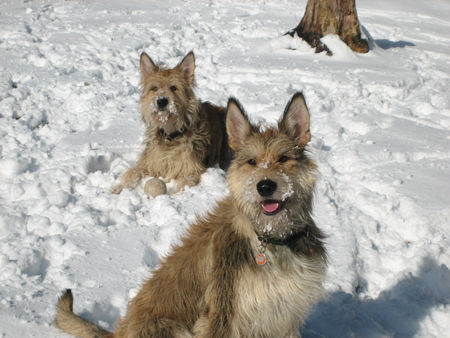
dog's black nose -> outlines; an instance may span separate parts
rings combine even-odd
[[[263,197],[268,197],[272,195],[275,191],[277,189],[277,185],[276,182],[273,181],[268,179],[266,179],[259,182],[258,182],[257,186],[257,190],[259,194]]]
[[[167,98],[165,97],[161,97],[157,99],[157,104],[159,109],[161,109],[165,108],[168,104],[169,102]]]

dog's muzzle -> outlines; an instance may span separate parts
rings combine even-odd
[[[270,197],[274,194],[277,189],[277,183],[269,179],[265,179],[257,183],[256,187],[258,192],[261,197],[266,198]],[[274,215],[281,211],[283,205],[282,201],[271,199],[264,199],[261,204],[262,210],[265,215]]]
[[[166,108],[169,102],[169,100],[165,97],[159,97],[156,102],[159,110],[162,110]]]
[[[269,197],[273,195],[277,188],[277,183],[269,179],[265,179],[257,183],[257,190],[261,197]]]

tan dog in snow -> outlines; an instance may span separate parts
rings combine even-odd
[[[113,188],[111,192],[120,193],[125,188],[135,188],[139,181],[146,176],[161,177],[167,182],[171,180],[176,180],[176,188],[174,192],[181,190],[185,186],[192,186],[199,183],[201,174],[209,167],[218,164],[224,169],[231,156],[227,141],[225,126],[225,109],[214,105],[208,102],[202,102],[196,98],[193,90],[194,82],[195,59],[193,52],[189,52],[176,67],[170,69],[157,66],[146,53],[141,53],[140,66],[142,93],[140,103],[142,118],[147,127],[145,142],[145,148],[135,166],[131,168],[122,176],[120,184]]]
[[[229,99],[226,123],[230,144],[236,155],[229,169],[228,182],[230,193],[211,213],[191,226],[181,245],[174,248],[173,254],[165,259],[131,302],[126,316],[120,320],[114,334],[105,331],[74,314],[72,310],[73,298],[69,289],[59,300],[55,324],[64,331],[80,337],[108,336],[113,337],[275,337],[297,337],[299,329],[312,307],[323,295],[322,283],[326,267],[326,255],[322,240],[323,236],[311,217],[313,192],[316,179],[316,164],[305,154],[305,146],[310,141],[309,115],[302,93],[296,93],[288,104],[277,128],[271,128],[261,132],[259,128],[251,125],[238,102],[233,99]]]

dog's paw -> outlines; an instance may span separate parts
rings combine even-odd
[[[171,192],[171,194],[174,194],[185,190],[190,187],[194,186],[198,184],[200,180],[200,178],[196,178],[188,177],[189,178],[185,178],[176,180],[176,187]]]
[[[139,168],[135,167],[127,170],[123,175],[121,179],[121,183],[124,187],[131,188],[135,188],[138,183],[143,176],[144,176],[144,171]]]
[[[117,184],[119,185],[113,186],[110,190],[110,192],[114,194],[120,194],[123,189],[123,188],[122,184]]]

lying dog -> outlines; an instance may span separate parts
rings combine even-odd
[[[214,105],[208,102],[202,102],[196,98],[193,90],[194,82],[195,59],[193,52],[189,52],[185,57],[175,68],[168,69],[157,66],[145,52],[141,54],[140,65],[142,93],[140,103],[143,120],[147,127],[145,142],[145,148],[135,166],[131,168],[122,176],[120,184],[113,188],[111,192],[120,193],[125,188],[134,188],[144,176],[162,177],[166,182],[176,180],[176,187],[174,192],[181,190],[184,186],[193,186],[199,182],[201,174],[209,167],[218,164],[224,169],[231,158],[227,140],[225,126],[225,109]]]
[[[83,337],[105,336],[120,337],[297,337],[299,329],[312,307],[323,295],[322,283],[326,267],[326,253],[322,242],[323,236],[311,217],[313,192],[316,179],[316,165],[305,153],[305,147],[310,140],[309,115],[302,93],[296,93],[288,104],[278,127],[261,132],[259,128],[251,125],[238,102],[231,98],[228,103],[226,125],[231,147],[236,153],[229,170],[228,182],[230,195],[216,206],[213,212],[191,226],[181,245],[174,248],[173,254],[165,259],[131,302],[126,316],[120,320],[113,335],[74,314],[72,310],[73,298],[69,290],[60,298],[57,311],[56,325],[66,332]]]

